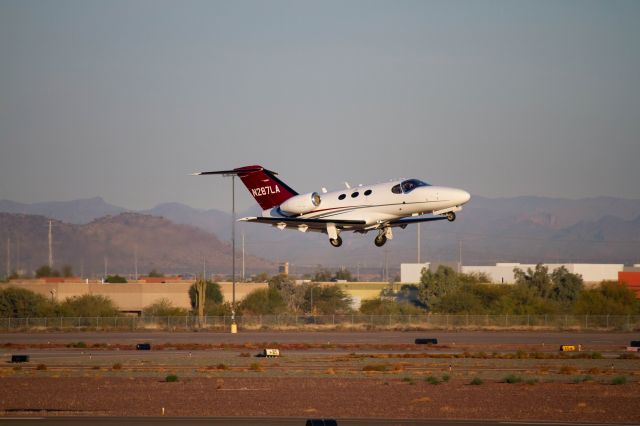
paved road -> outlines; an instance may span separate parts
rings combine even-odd
[[[42,417],[20,418],[0,418],[0,425],[39,426],[93,425],[106,426],[150,426],[155,425],[172,426],[176,425],[185,426],[221,425],[241,426],[250,425],[272,426],[283,425],[287,426],[302,425],[307,424],[307,419],[295,418],[184,418],[152,417],[131,418],[105,417]],[[392,425],[407,426],[413,425],[432,426],[470,426],[474,425],[489,426],[519,425],[548,426],[558,425],[565,426],[597,426],[616,425],[611,423],[573,423],[551,422],[505,421],[477,420],[414,420],[392,419],[341,419],[336,421],[338,426],[388,426]]]
[[[576,345],[614,345],[627,346],[630,340],[640,340],[640,333],[588,332],[506,332],[474,331],[448,332],[444,331],[421,332],[384,331],[362,332],[241,332],[237,334],[217,332],[69,332],[17,333],[0,333],[0,343],[65,343],[81,341],[89,343],[112,343],[133,344],[142,342],[163,343],[202,343],[215,344],[226,343],[237,344],[266,342],[289,343],[339,343],[372,344],[383,343],[392,344],[413,343],[416,338],[433,337],[437,338],[440,344],[451,345],[455,344],[459,345],[532,344],[558,345],[570,343]]]

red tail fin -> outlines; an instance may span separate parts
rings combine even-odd
[[[270,209],[281,204],[288,199],[299,194],[275,176],[275,173],[266,169],[261,166],[254,165],[234,169],[237,174],[263,210]]]

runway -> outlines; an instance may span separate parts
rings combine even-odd
[[[296,426],[304,426],[308,419],[298,418],[269,417],[255,418],[229,417],[204,417],[200,418],[168,417],[130,417],[126,418],[116,417],[46,417],[4,418],[0,417],[0,425],[43,426],[88,425],[111,426],[150,426],[154,425],[173,426],[231,425],[236,426],[275,426],[279,425]],[[556,422],[504,421],[480,420],[439,420],[381,419],[336,419],[337,426],[394,426],[470,426],[474,425],[489,426],[504,426],[508,425],[517,426],[569,426],[608,426],[619,425],[615,423],[578,423]]]
[[[142,342],[163,343],[239,344],[263,342],[280,343],[341,344],[412,344],[416,338],[437,338],[440,345],[533,345],[538,344],[553,345],[570,344],[587,346],[610,345],[627,346],[631,340],[640,340],[638,333],[588,332],[566,332],[462,331],[458,332],[438,331],[419,331],[323,332],[240,332],[236,334],[217,332],[89,332],[52,332],[0,333],[0,343],[29,344],[62,343],[83,341],[87,343],[109,343],[134,344]]]

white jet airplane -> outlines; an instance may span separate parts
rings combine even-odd
[[[393,238],[392,227],[405,228],[408,224],[441,220],[454,221],[463,204],[470,200],[470,194],[464,190],[431,185],[418,179],[409,179],[352,188],[346,183],[346,190],[328,192],[323,187],[322,194],[315,192],[299,194],[275,176],[276,173],[257,165],[253,165],[230,170],[194,173],[194,175],[231,174],[238,175],[263,210],[261,217],[246,217],[238,220],[242,221],[264,223],[283,229],[288,228],[305,232],[309,231],[326,233],[332,246],[340,247],[342,243],[341,231],[351,231],[365,234],[370,231],[379,232],[374,241],[376,246],[380,247]],[[422,216],[430,213],[434,216]]]

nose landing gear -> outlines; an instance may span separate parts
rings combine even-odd
[[[378,247],[381,247],[386,243],[387,239],[383,232],[382,233],[377,236],[376,236],[374,240],[374,244]]]
[[[342,240],[340,236],[335,237],[337,238],[331,238],[329,239],[330,243],[333,247],[340,247],[342,244]]]
[[[393,238],[392,228],[390,227],[386,227],[381,229],[380,229],[378,234],[375,238],[374,240],[374,244],[378,247],[382,247],[386,242],[388,240]]]
[[[455,222],[456,216],[455,212],[448,212],[446,215],[448,221],[453,222],[454,220]]]

